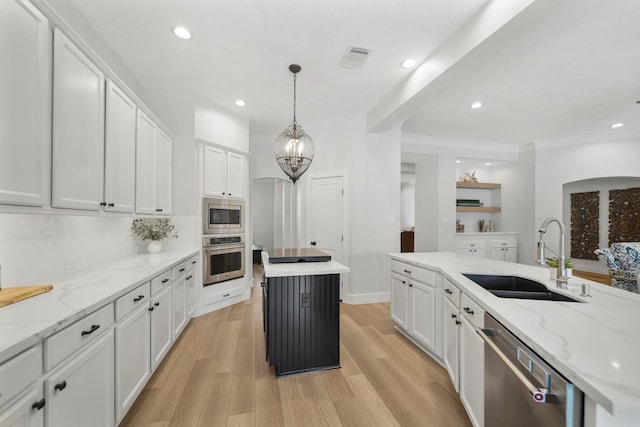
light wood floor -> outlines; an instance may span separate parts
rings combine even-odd
[[[265,360],[261,307],[261,290],[258,284],[249,301],[192,319],[128,413],[120,426],[402,426],[470,426],[469,421],[445,370],[395,330],[389,318],[389,304],[341,305],[341,368],[278,378]]]

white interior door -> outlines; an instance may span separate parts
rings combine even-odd
[[[311,204],[309,213],[308,234],[309,241],[307,242],[310,246],[329,254],[338,262],[342,261],[343,231],[343,180],[341,176],[335,176],[333,177],[320,177],[311,179],[311,194],[310,196]]]

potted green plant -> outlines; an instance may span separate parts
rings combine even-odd
[[[572,274],[572,270],[573,266],[571,258],[565,258],[564,267],[566,271],[566,276],[571,278]],[[551,268],[555,270],[557,270],[559,262],[558,258],[556,257],[548,257],[550,258],[546,258],[546,264]]]
[[[141,238],[143,242],[149,240],[150,241],[147,247],[149,253],[158,253],[162,250],[161,240],[168,238],[177,238],[178,234],[173,224],[170,224],[169,219],[159,219],[135,218],[132,223],[131,229],[135,235]]]

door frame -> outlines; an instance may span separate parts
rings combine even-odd
[[[347,266],[349,265],[349,256],[350,252],[348,220],[349,216],[349,187],[348,174],[347,170],[337,170],[333,171],[328,171],[312,173],[307,173],[307,178],[305,184],[305,204],[304,227],[304,243],[303,247],[307,247],[310,240],[311,206],[312,192],[312,180],[319,178],[329,178],[338,177],[342,178],[343,195],[342,202],[342,259],[337,261]],[[350,274],[341,274],[340,299],[344,300],[346,296],[350,295]]]

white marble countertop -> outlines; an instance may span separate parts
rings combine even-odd
[[[266,277],[278,277],[297,276],[316,275],[337,274],[350,272],[351,269],[333,260],[325,262],[312,262],[290,263],[283,263],[269,264],[267,251],[262,251],[263,268]]]
[[[550,280],[548,268],[472,257],[458,256],[452,253],[396,253],[388,255],[392,258],[438,271],[455,283],[470,297],[597,403],[613,415],[640,420],[640,295],[579,278],[572,278],[568,292],[555,289],[555,281]],[[540,281],[556,292],[568,294],[577,299],[586,300],[580,296],[580,283],[590,283],[592,297],[585,303],[498,298],[462,275],[462,273],[497,274],[515,275]]]
[[[53,284],[53,290],[4,307],[0,307],[0,363],[35,344],[39,341],[114,300],[165,270],[177,264],[182,260],[197,253],[197,249],[178,251],[170,251],[152,255],[140,254],[124,258],[101,265],[67,274],[60,275],[43,284]]]

